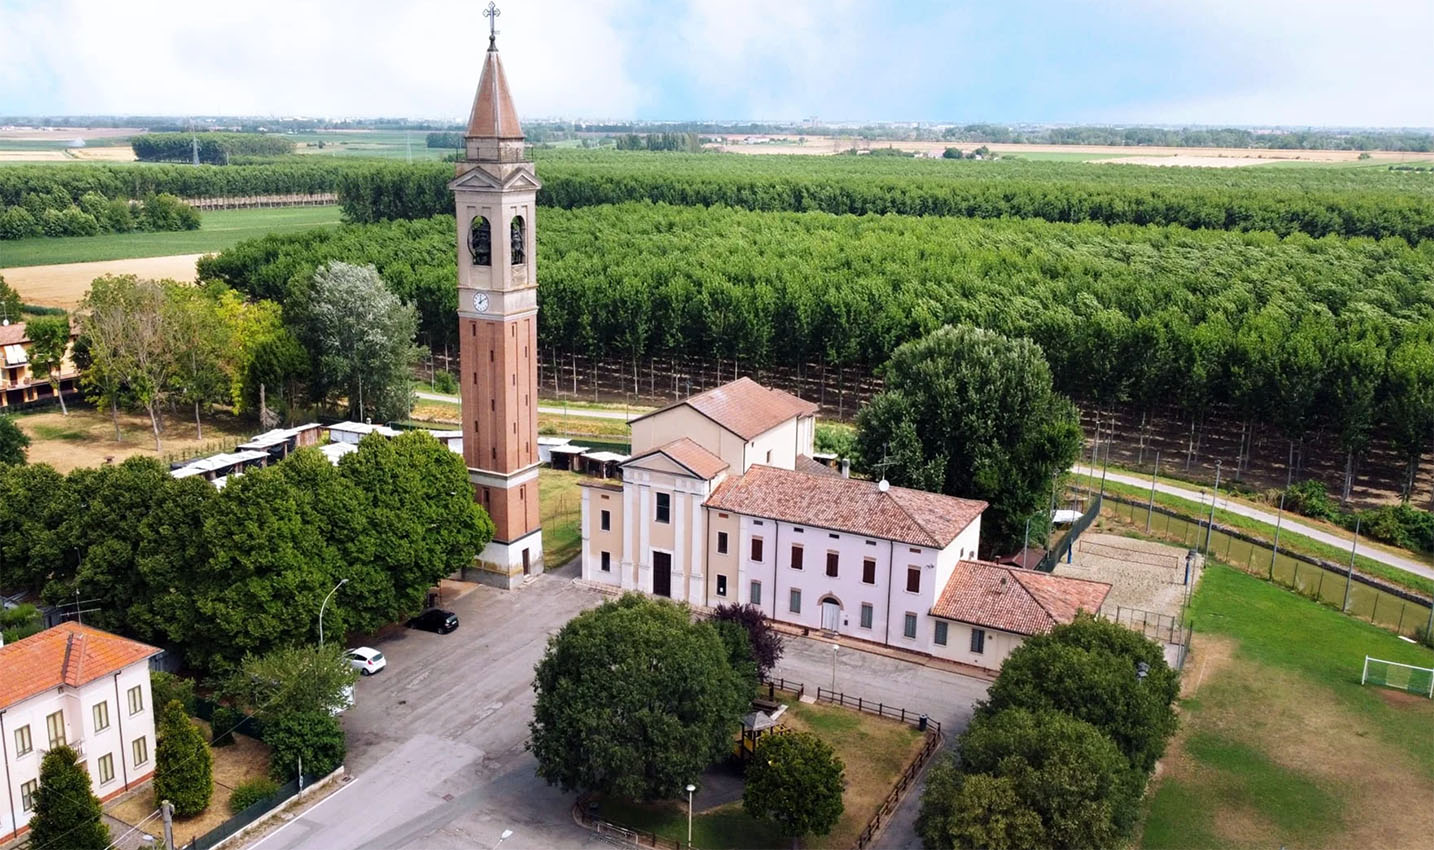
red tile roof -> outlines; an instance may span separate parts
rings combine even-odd
[[[660,453],[687,469],[702,480],[710,480],[723,471],[729,468],[730,464],[713,454],[691,439],[683,437],[630,459],[624,465],[632,464],[643,458]]]
[[[743,475],[725,480],[706,501],[707,506],[739,513],[934,548],[943,548],[982,513],[987,503],[892,486],[883,491],[876,483],[823,474],[813,474],[755,464]]]
[[[797,454],[794,467],[796,471],[816,475],[841,476],[839,471],[806,455]]]
[[[66,622],[14,643],[0,648],[0,708],[5,708],[60,685],[76,687],[145,660],[162,650],[74,622]]]
[[[961,561],[957,565],[930,613],[934,616],[1024,635],[1040,634],[1055,625],[1071,622],[1078,611],[1097,612],[1112,587],[1107,583],[1057,576],[1041,572],[979,561]]]
[[[4,345],[19,344],[28,341],[25,322],[13,322],[7,325],[0,325],[0,345]]]
[[[653,416],[683,405],[693,408],[722,427],[744,439],[749,440],[795,417],[815,415],[818,406],[784,391],[765,387],[749,378],[743,377],[632,420],[633,422]]]
[[[489,45],[466,132],[468,137],[507,139],[523,139],[524,135],[514,107],[496,46]]]

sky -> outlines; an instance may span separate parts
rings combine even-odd
[[[1434,127],[1434,0],[982,0],[503,0],[497,40],[521,118],[891,121]],[[57,114],[385,116],[456,120],[466,117],[489,38],[479,0],[0,0],[0,114]]]

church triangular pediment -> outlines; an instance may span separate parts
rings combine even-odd
[[[448,185],[449,190],[467,189],[473,190],[508,191],[536,190],[541,188],[541,184],[530,171],[516,170],[502,179],[480,168],[476,168],[452,180]]]

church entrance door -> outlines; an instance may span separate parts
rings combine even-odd
[[[653,595],[671,598],[671,553],[653,552]]]

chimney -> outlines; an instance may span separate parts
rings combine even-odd
[[[850,472],[850,458],[842,458],[840,461],[840,473],[843,478],[849,478]]]

